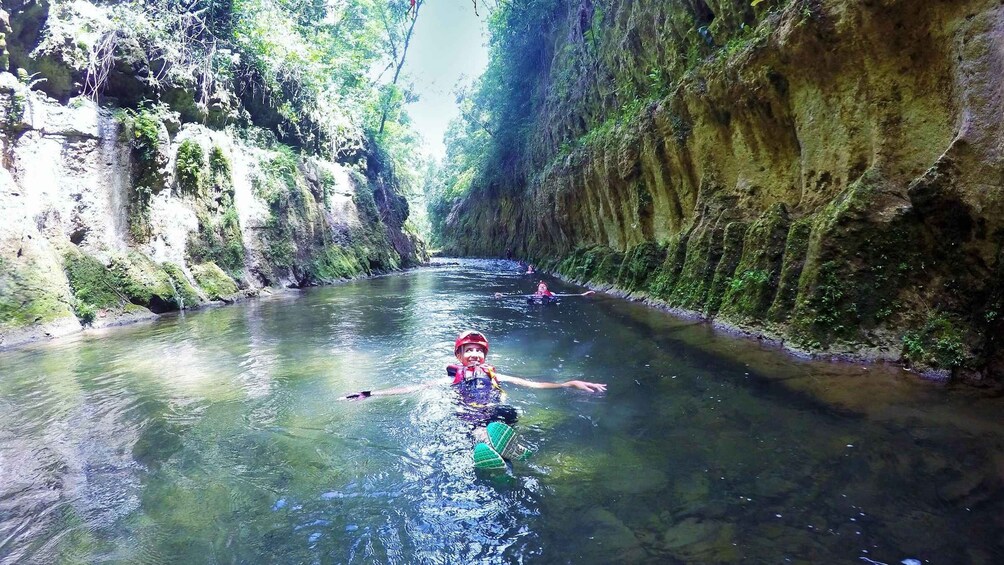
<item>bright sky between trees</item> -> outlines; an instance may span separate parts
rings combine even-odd
[[[425,152],[437,160],[445,155],[443,136],[450,120],[458,114],[454,91],[457,82],[462,76],[467,84],[483,72],[488,62],[486,20],[489,7],[485,0],[478,1],[476,16],[473,0],[426,0],[420,11],[404,69],[407,80],[414,82],[419,101],[406,106],[415,128],[426,140]]]

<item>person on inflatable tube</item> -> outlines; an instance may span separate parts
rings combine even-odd
[[[524,459],[530,455],[530,451],[516,441],[516,433],[511,427],[516,421],[516,410],[505,404],[502,383],[541,389],[572,388],[592,393],[606,392],[606,384],[577,380],[558,382],[543,382],[502,374],[486,363],[489,347],[488,339],[482,333],[472,329],[461,333],[455,340],[454,353],[458,363],[446,366],[447,377],[422,383],[377,390],[361,391],[347,395],[342,399],[359,400],[375,396],[385,396],[411,393],[437,384],[448,385],[458,394],[462,409],[458,415],[472,426],[477,443],[474,450],[475,468],[488,470],[505,469],[505,459]]]

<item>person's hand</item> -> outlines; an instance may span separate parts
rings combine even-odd
[[[370,391],[360,391],[360,392],[347,395],[340,399],[347,400],[359,400],[370,397],[373,393]]]
[[[605,392],[607,385],[605,384],[588,382],[579,380],[574,380],[565,382],[563,386],[577,388],[577,389],[589,392]]]

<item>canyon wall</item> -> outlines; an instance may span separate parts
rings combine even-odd
[[[448,249],[460,254],[501,254],[507,248],[579,282],[617,290],[783,341],[789,347],[812,352],[897,360],[942,376],[952,375],[973,382],[999,382],[1004,374],[1002,351],[1004,196],[1002,115],[1004,88],[1004,6],[994,1],[819,0],[747,1],[582,0],[556,3],[545,39],[547,60],[527,103],[534,109],[532,133],[512,169],[481,172],[469,197],[453,206],[444,231]]]
[[[258,294],[262,289],[315,285],[416,265],[428,260],[422,241],[405,226],[409,207],[391,166],[376,147],[362,145],[333,157],[301,139],[287,134],[285,144],[277,140],[274,108],[261,125],[232,95],[229,103],[196,104],[195,86],[165,88],[118,50],[107,96],[83,96],[87,67],[69,57],[85,41],[69,32],[70,15],[98,10],[89,3],[21,2],[12,13],[0,10],[0,60],[5,70],[0,77],[0,348],[95,327],[106,326]],[[227,108],[243,120],[222,119]],[[74,33],[86,33],[89,26],[81,24]]]

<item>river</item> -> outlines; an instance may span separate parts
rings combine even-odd
[[[603,294],[564,298],[558,305],[530,305],[517,294],[534,292],[537,280],[506,261],[452,260],[405,272],[172,316],[147,324],[100,330],[0,354],[0,563],[1004,563],[1004,399],[970,388],[926,382],[899,368],[801,360],[751,340],[729,337],[704,324]],[[547,381],[578,379],[607,383],[607,393],[506,387],[508,402],[520,411],[516,428],[536,455],[503,473],[488,475],[472,470],[470,431],[457,416],[457,400],[445,384],[410,394],[344,402],[345,393],[443,379],[457,333],[470,327],[483,331],[491,342],[489,361],[506,374]],[[546,277],[556,292],[582,291]]]

